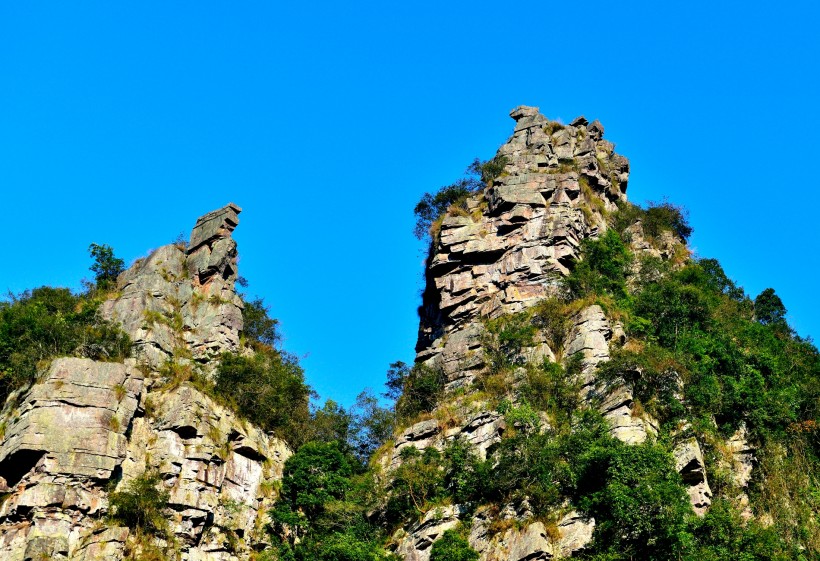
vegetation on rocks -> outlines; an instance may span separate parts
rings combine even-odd
[[[168,525],[165,510],[168,504],[169,494],[162,486],[162,480],[157,472],[146,472],[128,482],[122,490],[111,493],[109,497],[110,505],[110,517],[113,522],[123,525],[141,534],[163,536],[167,533]]]
[[[131,343],[127,335],[114,325],[100,318],[98,312],[100,301],[94,295],[86,294],[77,295],[64,288],[43,287],[10,296],[8,300],[0,302],[0,402],[4,401],[14,391],[34,381],[40,371],[47,367],[51,359],[61,356],[78,356],[102,360],[121,360],[129,355]]]
[[[434,193],[425,193],[415,207],[414,212],[416,219],[414,234],[420,240],[430,235],[432,226],[447,212],[467,212],[466,202],[469,197],[479,192],[503,172],[507,160],[502,156],[483,162],[476,158],[465,171],[465,176],[452,184],[444,186]]]

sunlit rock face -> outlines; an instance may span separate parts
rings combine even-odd
[[[549,121],[534,108],[522,106],[510,112],[516,123],[513,135],[498,151],[497,156],[505,158],[505,169],[482,193],[468,201],[468,212],[445,217],[428,259],[426,281],[417,347],[417,361],[441,364],[453,386],[468,383],[483,366],[478,340],[480,333],[473,324],[480,319],[520,311],[555,293],[558,277],[568,272],[567,266],[578,256],[580,241],[587,237],[595,237],[607,228],[604,212],[616,210],[616,201],[625,200],[629,169],[628,159],[615,153],[613,144],[603,138],[603,126],[596,121],[590,124],[582,117],[565,126]]]
[[[396,433],[391,453],[379,459],[386,477],[401,464],[405,447],[442,449],[456,437],[470,443],[482,459],[511,427],[484,401],[462,397],[476,391],[476,383],[488,368],[485,350],[486,320],[523,311],[561,292],[561,281],[580,254],[582,240],[602,236],[608,228],[607,218],[626,197],[630,163],[604,137],[603,125],[579,117],[566,126],[550,121],[533,107],[519,106],[509,114],[516,121],[512,136],[498,150],[495,160],[505,162],[502,173],[467,201],[466,209],[449,211],[432,234],[420,319],[416,361],[445,373],[447,395],[432,415]],[[590,544],[596,521],[574,511],[561,513],[553,528],[537,520],[524,504],[499,506],[501,512],[483,507],[468,516],[466,507],[454,505],[432,511],[394,536],[395,551],[406,561],[428,561],[432,544],[445,531],[469,520],[469,542],[483,561],[498,561],[564,558]],[[636,405],[631,387],[623,380],[600,381],[597,376],[597,367],[610,360],[612,349],[628,342],[623,326],[609,318],[600,305],[583,306],[567,318],[567,337],[558,345],[538,331],[533,338],[533,347],[522,350],[524,361],[565,361],[573,355],[580,356],[579,393],[585,406],[598,409],[609,424],[612,436],[628,444],[641,444],[659,433],[658,422]],[[675,460],[696,513],[704,514],[712,500],[699,442],[681,433],[675,448]],[[649,242],[638,222],[629,228],[628,242],[634,253],[669,261],[686,248],[682,240],[666,234]],[[542,419],[542,429],[548,427],[548,419]]]
[[[242,303],[233,286],[237,277],[237,249],[231,233],[238,224],[239,207],[231,204],[198,219],[189,244],[163,246],[133,265],[119,277],[117,291],[102,307],[102,316],[119,323],[134,341],[134,356],[123,363],[108,363],[79,358],[56,358],[36,384],[12,397],[0,414],[4,434],[0,443],[0,489],[5,495],[0,506],[0,560],[9,561],[48,559],[78,561],[121,560],[135,541],[128,529],[106,522],[110,492],[120,490],[145,471],[157,472],[170,496],[167,517],[174,540],[173,549],[182,561],[224,561],[250,558],[251,550],[263,546],[267,539],[263,530],[283,465],[291,453],[285,443],[261,431],[188,384],[168,384],[168,361],[200,370],[205,376],[213,372],[219,354],[240,351]]]

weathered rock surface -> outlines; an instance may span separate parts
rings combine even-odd
[[[707,479],[705,464],[699,443],[693,436],[677,443],[674,452],[676,467],[687,489],[693,509],[699,515],[703,515],[711,504],[712,492]]]
[[[242,303],[235,291],[237,252],[231,233],[238,223],[239,207],[232,204],[201,218],[194,229],[188,251],[175,245],[164,246],[133,265],[118,280],[118,294],[102,306],[105,317],[119,322],[135,342],[135,357],[120,363],[107,363],[77,358],[56,359],[40,381],[8,402],[0,415],[4,434],[0,447],[0,491],[8,494],[0,503],[0,560],[21,561],[49,558],[71,561],[114,561],[124,558],[130,530],[105,524],[110,489],[122,489],[129,481],[147,471],[157,471],[170,495],[168,516],[177,554],[182,561],[229,561],[248,558],[252,549],[265,543],[264,526],[276,481],[281,479],[283,464],[291,452],[282,441],[267,435],[188,384],[163,386],[168,377],[163,367],[171,360],[210,372],[221,352],[239,351]]]
[[[627,159],[614,153],[614,144],[602,139],[603,128],[596,122],[586,126],[581,119],[565,127],[549,121],[535,108],[521,106],[510,113],[517,123],[513,135],[499,150],[497,156],[507,158],[504,172],[481,194],[468,202],[468,216],[445,216],[429,259],[417,349],[417,361],[441,365],[453,386],[468,383],[483,366],[478,339],[480,333],[472,326],[475,320],[519,311],[555,293],[558,275],[565,274],[569,263],[577,257],[580,241],[589,236],[596,236],[606,228],[603,211],[616,209],[616,202],[625,198],[629,167]]]
[[[234,290],[237,273],[237,245],[230,235],[238,223],[239,206],[230,205],[199,218],[193,231],[188,250],[175,244],[161,247],[144,259],[140,259],[117,279],[119,296],[106,302],[102,308],[103,316],[120,324],[133,340],[136,357],[153,371],[159,370],[169,359],[184,360],[190,359],[207,369],[212,368],[219,353],[239,351],[239,334],[242,329],[242,301]]]
[[[503,416],[495,412],[461,408],[459,394],[471,392],[473,382],[487,370],[485,320],[528,309],[545,298],[561,295],[561,278],[579,256],[582,240],[601,236],[609,226],[605,217],[625,199],[630,165],[603,136],[603,125],[580,117],[566,126],[547,120],[536,108],[521,106],[510,112],[516,123],[513,135],[496,153],[505,163],[503,172],[479,194],[466,201],[466,210],[445,215],[429,252],[415,361],[443,371],[447,381],[445,389],[451,392],[432,419],[420,421],[397,435],[392,453],[381,462],[387,473],[401,464],[401,452],[408,447],[442,449],[450,439],[463,437],[473,430],[477,436],[470,440],[483,458],[506,430]],[[628,379],[641,372],[623,372],[623,378],[605,382],[597,378],[598,367],[611,359],[611,347],[628,343],[623,326],[610,320],[600,305],[588,305],[569,318],[569,330],[562,344],[537,331],[529,348],[522,349],[520,359],[527,363],[581,356],[580,394],[587,406],[597,408],[609,423],[613,436],[628,444],[640,444],[659,433],[658,422],[636,404]],[[532,520],[533,513],[508,506],[500,513],[481,508],[471,518],[470,542],[484,561],[553,559],[567,556],[589,544],[595,523],[573,512],[558,520],[557,529]],[[465,515],[455,506],[437,514],[428,513],[422,522],[395,536],[398,552],[405,560],[424,561],[435,538]],[[674,455],[696,513],[703,514],[712,500],[700,446],[694,438],[679,442]],[[626,237],[637,256],[676,261],[687,254],[684,242],[667,232],[650,240],[639,221],[627,230]],[[508,395],[514,399],[518,382],[525,371],[510,374]],[[507,530],[496,531],[503,520],[516,521]],[[637,261],[632,275],[643,274]]]

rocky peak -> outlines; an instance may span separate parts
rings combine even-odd
[[[625,200],[629,169],[628,159],[614,152],[614,144],[603,139],[603,126],[597,121],[589,123],[582,116],[567,125],[548,120],[536,107],[519,106],[510,113],[516,124],[512,135],[496,154],[496,161],[505,162],[503,172],[467,203],[467,213],[449,213],[442,221],[439,235],[432,242],[426,277],[427,284],[421,309],[417,361],[442,366],[452,383],[457,385],[469,380],[481,366],[476,320],[520,311],[555,293],[559,276],[567,274],[569,265],[578,257],[581,239],[599,236],[607,227],[604,213],[616,210],[616,202]]]
[[[84,358],[57,358],[30,389],[23,390],[0,411],[0,557],[4,561],[27,561],[46,558],[65,561],[104,561],[130,558],[127,553],[144,538],[106,518],[110,511],[110,491],[126,489],[128,484],[145,472],[158,473],[169,495],[167,513],[172,540],[168,544],[168,557],[182,561],[233,561],[252,558],[252,551],[265,547],[267,514],[273,503],[273,491],[291,451],[283,441],[267,434],[182,379],[171,379],[169,364],[212,373],[222,352],[239,352],[242,327],[242,302],[235,290],[237,251],[231,233],[238,224],[239,207],[232,203],[198,219],[187,250],[182,244],[166,245],[137,261],[118,278],[117,293],[102,305],[103,316],[120,324],[134,341],[134,356],[121,363],[100,362]]]
[[[231,235],[239,222],[240,207],[231,203],[199,218],[194,227],[187,250],[176,243],[160,247],[146,258],[138,260],[118,278],[118,295],[103,304],[102,312],[105,318],[119,322],[134,342],[137,358],[156,371],[169,359],[192,360],[207,370],[212,369],[212,360],[224,352],[239,351],[239,339],[242,328],[242,302],[235,289],[238,256],[236,243]]]
[[[201,285],[205,284],[216,274],[222,275],[223,279],[234,281],[236,277],[236,244],[231,235],[239,222],[238,214],[241,213],[241,208],[233,203],[229,203],[225,207],[208,213],[198,219],[192,232],[187,252],[187,261],[188,267],[195,281]]]

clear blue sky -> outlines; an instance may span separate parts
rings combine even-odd
[[[302,356],[309,382],[323,395],[348,404],[365,385],[380,391],[389,362],[413,359],[423,252],[412,234],[412,207],[424,191],[455,180],[473,157],[489,158],[513,130],[507,111],[519,104],[538,105],[547,116],[568,121],[580,114],[603,121],[607,136],[633,164],[628,196],[637,202],[668,197],[690,208],[694,247],[701,255],[719,258],[730,275],[753,295],[772,285],[781,296],[800,335],[820,337],[818,242],[820,53],[819,12],[813,2],[661,3],[435,2],[3,2],[0,6],[0,190],[4,205],[4,255],[0,263],[0,289],[15,291],[44,284],[76,287],[88,273],[87,245],[92,242],[111,244],[128,262],[190,230],[197,216],[233,200],[245,208],[236,236],[241,252],[240,273],[250,281],[249,293],[263,296],[281,321],[287,348]]]

